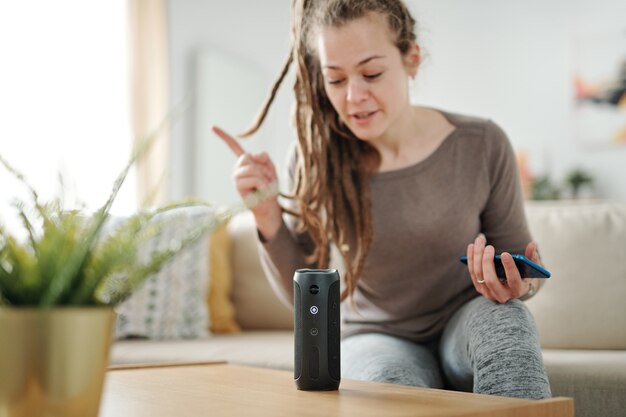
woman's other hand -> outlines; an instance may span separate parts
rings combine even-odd
[[[476,291],[491,300],[500,303],[505,303],[509,300],[522,297],[528,294],[531,289],[539,287],[538,278],[522,278],[511,255],[506,252],[500,253],[506,277],[506,281],[501,281],[496,274],[494,260],[495,248],[487,243],[484,235],[480,234],[473,243],[468,245],[467,249],[468,267]],[[525,256],[532,261],[541,265],[535,242],[530,242],[525,249]]]

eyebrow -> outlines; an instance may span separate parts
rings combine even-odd
[[[385,56],[379,55],[374,55],[363,60],[358,63],[357,66],[358,67],[366,64],[373,60],[378,59],[385,58]],[[329,65],[327,65],[322,68],[334,70],[340,70],[341,68],[337,66]]]

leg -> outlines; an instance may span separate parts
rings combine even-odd
[[[342,377],[353,379],[383,382],[423,387],[441,388],[443,384],[437,359],[432,349],[403,339],[378,333],[369,333],[352,336],[343,340],[341,346]]]
[[[447,325],[442,336],[439,349],[444,375],[452,388],[486,394],[535,399],[550,398],[551,392],[547,376],[544,366],[537,333],[533,318],[523,302],[515,299],[504,304],[497,304],[480,296],[463,305],[455,314]]]

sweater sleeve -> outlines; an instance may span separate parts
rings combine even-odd
[[[482,230],[486,237],[489,244],[493,245],[498,253],[505,251],[523,254],[526,246],[531,240],[524,209],[524,200],[514,151],[504,131],[491,121],[486,124],[485,139],[486,153],[490,191],[487,201],[481,215]]]
[[[318,268],[316,264],[306,262],[306,257],[314,252],[314,242],[307,232],[297,233],[296,228],[298,219],[284,212],[282,223],[276,235],[270,240],[264,240],[259,233],[259,252],[262,267],[272,287],[278,296],[287,304],[293,304],[293,277],[295,270],[302,268]],[[294,180],[296,157],[295,146],[293,146],[288,159],[286,178],[286,189],[291,191]],[[289,200],[284,205],[293,206],[293,201]]]

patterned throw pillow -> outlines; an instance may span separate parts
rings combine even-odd
[[[206,302],[206,296],[209,283],[209,239],[208,234],[179,253],[158,272],[150,277],[126,300],[117,307],[116,338],[138,337],[153,339],[181,339],[203,338],[209,336],[209,314]],[[167,220],[159,234],[151,238],[140,250],[140,254],[145,260],[156,250],[162,250],[174,242],[182,240],[193,228],[205,222],[211,221],[214,216],[212,209],[201,207],[185,207],[163,214],[158,215],[155,221],[160,222],[165,216]]]

